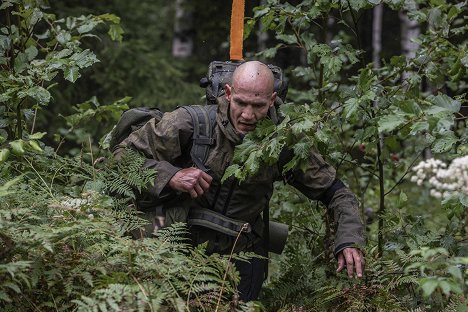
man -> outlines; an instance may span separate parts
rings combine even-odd
[[[147,156],[146,166],[156,169],[158,174],[155,184],[149,190],[150,194],[158,198],[169,198],[164,205],[164,213],[166,225],[182,220],[188,220],[191,225],[190,229],[194,243],[208,242],[208,252],[229,253],[232,249],[236,251],[247,250],[266,256],[267,254],[263,247],[261,212],[268,203],[273,190],[273,181],[281,179],[281,164],[265,168],[256,175],[240,183],[231,177],[222,184],[220,181],[226,169],[231,163],[235,146],[241,143],[246,134],[255,129],[257,122],[268,116],[268,112],[275,102],[274,77],[269,68],[261,62],[252,61],[241,64],[233,73],[232,85],[225,85],[225,97],[219,98],[216,124],[214,132],[215,143],[210,149],[206,165],[209,171],[205,172],[193,166],[190,154],[193,126],[192,118],[185,109],[178,109],[164,115],[160,122],[150,121],[141,128],[133,133],[124,141],[123,145],[143,152]],[[358,277],[362,277],[364,261],[361,251],[354,246],[364,246],[363,229],[358,212],[358,204],[353,194],[335,177],[336,173],[315,151],[311,151],[309,167],[305,171],[297,170],[289,173],[288,182],[310,198],[321,200],[334,212],[337,231],[335,242],[335,254],[338,260],[338,273],[346,264],[348,276],[352,277],[355,272]],[[252,259],[251,264],[235,263],[242,277],[239,287],[240,299],[246,301],[256,299],[260,291],[267,262],[263,259]],[[247,224],[249,231],[234,236],[205,220],[197,223],[190,221],[195,219],[192,212],[207,209],[224,218]],[[149,232],[153,231],[155,227],[150,227]]]

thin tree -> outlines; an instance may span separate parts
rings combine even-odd
[[[193,12],[184,0],[175,0],[175,13],[174,30],[174,34],[172,48],[172,55],[177,58],[187,58],[191,56],[193,52]]]
[[[382,255],[383,249],[383,235],[385,207],[384,173],[382,157],[382,153],[384,140],[383,133],[379,133],[379,139],[377,145],[377,160],[379,175],[379,209],[378,216],[379,214],[378,231],[378,251],[379,255]],[[374,69],[379,69],[381,66],[380,56],[382,48],[382,26],[383,8],[383,4],[379,4],[373,8],[372,42],[372,49],[373,47],[372,55],[373,65]],[[378,101],[374,101],[374,107],[379,106]]]

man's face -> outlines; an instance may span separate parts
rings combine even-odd
[[[269,88],[265,88],[256,84],[251,85],[239,83],[234,86],[226,85],[225,88],[226,97],[230,104],[230,115],[231,121],[238,133],[245,134],[254,130],[257,122],[267,116],[270,107],[274,105],[274,101],[276,97],[276,92],[271,93],[266,90]]]

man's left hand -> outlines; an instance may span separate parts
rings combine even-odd
[[[363,276],[364,268],[364,258],[362,253],[359,249],[355,248],[346,248],[338,254],[338,265],[337,272],[342,271],[346,263],[348,277],[352,278],[355,269],[358,278],[361,278]]]

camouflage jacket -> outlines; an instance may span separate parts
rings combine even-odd
[[[166,224],[186,220],[191,208],[200,207],[211,209],[233,219],[247,222],[253,226],[253,231],[257,236],[261,236],[262,230],[261,213],[269,201],[272,194],[274,181],[282,179],[279,164],[262,170],[256,175],[241,183],[231,177],[221,184],[220,180],[225,170],[231,163],[235,147],[242,142],[242,136],[236,132],[228,117],[228,102],[220,98],[218,103],[217,122],[214,133],[216,143],[210,148],[206,166],[210,169],[209,174],[214,178],[208,192],[196,199],[192,199],[186,193],[175,196],[164,204],[167,219]],[[168,185],[169,181],[178,170],[192,166],[190,151],[192,144],[193,125],[191,115],[184,109],[177,109],[172,112],[165,113],[161,121],[157,123],[151,120],[124,140],[121,145],[140,151],[147,157],[146,166],[157,170],[157,178],[148,191],[153,196],[157,198],[169,197],[175,193]],[[348,188],[344,187],[339,189],[325,201],[333,212],[337,228],[335,240],[335,255],[346,247],[354,244],[364,246],[363,229],[356,198]],[[311,151],[308,169],[293,171],[288,182],[312,200],[319,199],[323,201],[324,194],[335,183],[336,170],[326,163],[318,153]],[[208,250],[219,252],[229,251],[235,238],[205,228],[194,226],[191,231],[197,244],[208,240]],[[241,237],[240,247],[252,242],[252,236]]]

